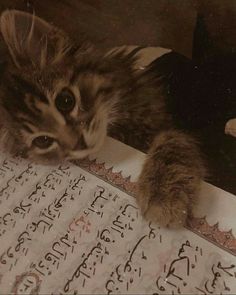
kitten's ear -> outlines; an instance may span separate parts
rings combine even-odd
[[[68,39],[60,30],[38,17],[25,12],[14,10],[8,10],[3,12],[0,18],[0,27],[3,38],[7,46],[13,60],[16,66],[19,67],[30,64],[38,67],[42,69],[46,64],[55,63],[62,58],[67,51],[70,50],[70,43]]]

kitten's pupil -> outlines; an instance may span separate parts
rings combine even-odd
[[[41,149],[46,149],[50,147],[54,141],[54,139],[50,137],[46,136],[38,136],[40,137],[36,137],[33,141],[32,144],[37,147]]]
[[[56,106],[59,111],[63,113],[69,113],[74,109],[75,105],[75,98],[71,91],[66,89],[65,89],[61,91],[56,98],[55,103]]]

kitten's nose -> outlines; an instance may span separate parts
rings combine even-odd
[[[73,149],[73,151],[78,150],[83,150],[88,148],[87,144],[86,143],[83,135],[81,135],[78,139],[77,143],[76,144]]]

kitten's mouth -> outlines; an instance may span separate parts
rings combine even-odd
[[[66,156],[66,160],[73,160],[85,158],[89,156],[98,152],[102,147],[104,143],[106,135],[106,132],[101,132],[94,134],[90,132],[87,133],[89,134],[82,134],[80,135],[76,144],[73,149],[69,152],[67,158]]]
[[[66,160],[72,160],[81,159],[86,157],[92,153],[93,153],[94,150],[92,146],[90,148],[84,139],[84,138],[82,135],[78,140],[76,144],[73,149],[69,152],[69,154],[66,158]]]
[[[85,145],[80,143],[79,142],[78,147],[76,144],[76,146],[73,150],[69,152],[69,154],[66,158],[66,160],[73,160],[82,159],[87,157],[92,154],[96,153],[100,149],[99,145],[94,145],[88,146],[85,142]]]
[[[93,149],[85,149],[81,150],[77,149],[79,150],[74,150],[69,153],[69,154],[66,158],[66,160],[70,160],[68,161],[74,160],[86,158],[88,156],[93,153]]]

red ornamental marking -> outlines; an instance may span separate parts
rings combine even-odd
[[[207,221],[205,217],[200,218],[192,217],[189,221],[187,228],[192,231],[200,235],[209,241],[224,249],[228,251],[232,254],[236,256],[236,239],[231,230],[227,231],[221,231],[219,228],[219,224],[210,225]],[[96,163],[96,159],[92,160],[86,159],[80,160],[75,163],[84,168],[90,172],[98,175],[108,182],[114,185],[118,186],[126,192],[135,195],[137,191],[137,187],[136,183],[130,180],[130,176],[125,179],[122,175],[122,171],[118,172],[113,172],[113,167],[109,168],[105,168],[105,163]]]
[[[13,293],[15,295],[22,294],[22,293],[35,295],[39,294],[39,293],[41,282],[38,275],[32,272],[26,272],[18,276],[16,276],[16,279],[13,285],[13,287],[11,293]],[[25,293],[24,290],[20,290],[20,287],[21,285],[24,281],[28,284],[30,289],[30,293],[29,294],[27,289]]]
[[[70,231],[73,231],[71,232],[78,230],[75,228],[81,226],[83,231],[87,232],[85,233],[90,233],[90,228],[91,224],[89,220],[85,220],[85,217],[84,216],[80,216],[80,217],[76,219],[74,218],[71,222],[68,227]]]

